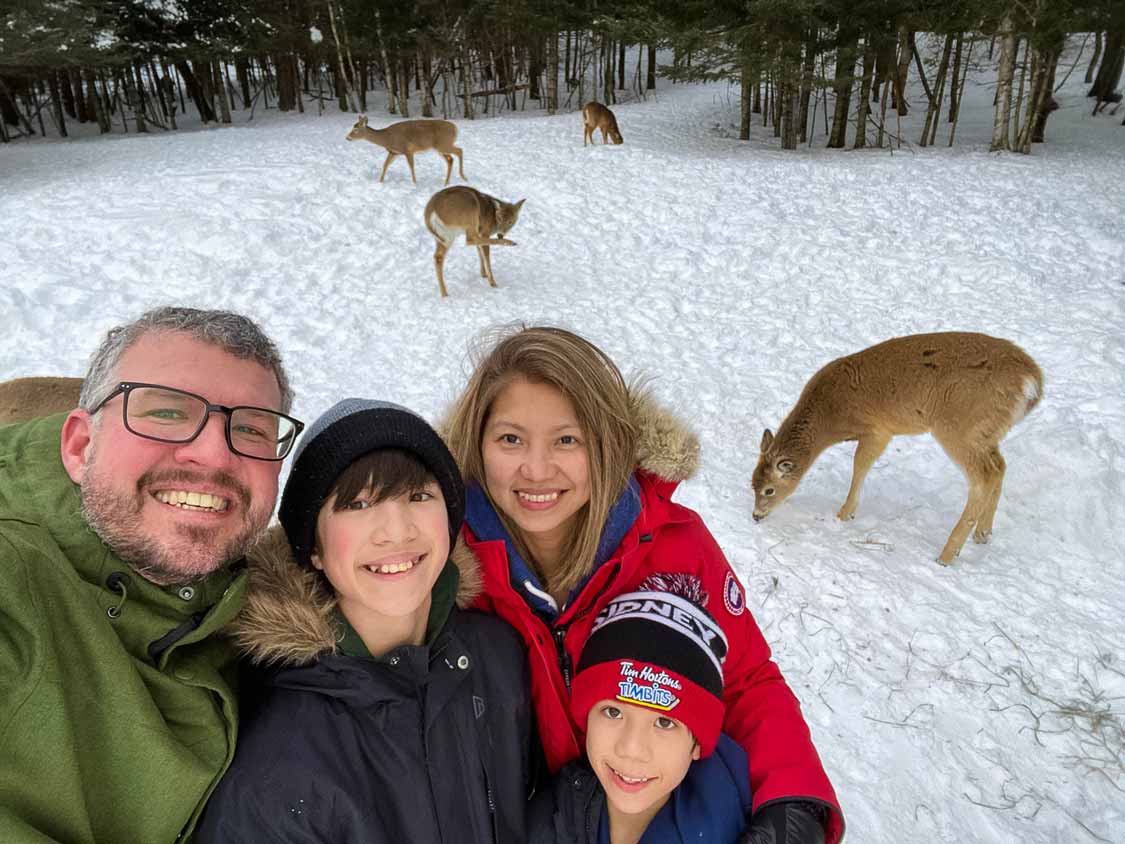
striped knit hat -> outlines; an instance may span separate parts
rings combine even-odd
[[[699,743],[702,756],[710,755],[718,739],[724,715],[722,666],[729,646],[722,628],[701,606],[672,592],[642,591],[618,595],[599,613],[582,652],[572,685],[571,712],[576,722],[584,730],[590,710],[600,700],[615,700],[656,710],[687,725]]]

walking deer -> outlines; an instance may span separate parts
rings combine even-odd
[[[978,543],[989,541],[1006,466],[997,445],[1010,429],[1038,404],[1043,392],[1043,373],[1029,355],[1010,341],[975,333],[949,332],[898,337],[829,363],[813,375],[775,435],[766,428],[760,444],[761,453],[752,477],[755,522],[764,518],[796,489],[805,473],[828,446],[844,441],[857,440],[850,490],[836,517],[842,520],[853,518],[861,487],[870,468],[894,436],[931,433],[969,481],[968,501],[937,560],[947,566],[959,554],[971,528]]]
[[[466,186],[456,186],[443,189],[431,197],[424,210],[424,222],[436,241],[434,260],[441,296],[448,296],[443,271],[443,264],[449,248],[459,235],[464,233],[467,245],[477,247],[481,276],[488,279],[491,287],[497,287],[492,271],[490,257],[490,245],[515,246],[514,242],[507,239],[506,234],[515,226],[525,200],[508,203]]]
[[[0,425],[5,425],[72,410],[78,407],[78,401],[83,379],[70,377],[53,377],[44,376],[18,378],[0,383]]]
[[[443,120],[408,120],[397,122],[383,129],[373,129],[368,126],[368,117],[361,115],[346,137],[348,141],[365,140],[385,148],[387,155],[379,180],[382,184],[390,163],[399,155],[405,156],[409,166],[412,182],[416,184],[414,164],[414,154],[435,149],[445,160],[447,165],[446,186],[452,175],[453,155],[457,156],[460,176],[464,180],[462,149],[455,145],[458,129],[453,123]]]
[[[601,130],[604,145],[609,137],[615,145],[621,145],[623,141],[615,116],[609,108],[597,102],[590,102],[584,106],[582,111],[584,124],[584,147],[589,143],[593,143],[593,134],[596,129]]]

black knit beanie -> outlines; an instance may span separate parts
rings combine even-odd
[[[414,455],[433,474],[441,489],[448,515],[451,550],[455,542],[464,516],[465,492],[460,472],[453,457],[436,431],[422,418],[406,408],[387,402],[355,398],[349,398],[337,403],[308,427],[296,452],[283,493],[278,515],[297,561],[308,566],[314,548],[318,514],[340,475],[356,460],[369,452],[385,449],[399,449]]]

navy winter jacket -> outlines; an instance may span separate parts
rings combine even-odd
[[[349,655],[348,634],[318,573],[297,568],[288,555],[288,545],[274,537],[273,549],[259,548],[253,555],[247,605],[236,632],[245,652],[259,661],[281,665],[266,673],[262,700],[243,723],[232,765],[209,800],[194,840],[199,844],[274,842],[313,844],[519,844],[525,843],[531,723],[525,651],[519,636],[499,619],[452,606],[458,575],[449,564],[435,586],[427,644],[400,647],[379,658]],[[469,602],[477,580],[470,556],[461,545],[454,556],[461,572],[457,603]],[[444,584],[446,601],[437,594]]]

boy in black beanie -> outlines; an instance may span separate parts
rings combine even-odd
[[[384,402],[349,399],[335,405],[308,429],[284,489],[278,517],[285,534],[277,532],[254,553],[246,607],[233,632],[247,657],[267,667],[264,702],[245,723],[231,767],[210,800],[195,839],[202,844],[249,841],[396,844],[403,842],[524,842],[530,717],[526,654],[518,635],[499,619],[465,609],[480,590],[476,559],[457,541],[464,509],[464,491],[457,465],[436,432],[412,411]]]
[[[583,649],[572,687],[571,710],[578,725],[585,725],[586,762],[564,766],[553,787],[536,796],[531,810],[529,842],[540,844],[668,844],[685,841],[732,844],[740,840],[751,803],[746,754],[733,740],[719,733],[724,714],[722,665],[728,646],[722,629],[701,605],[668,591],[639,591],[616,596],[599,614]]]

